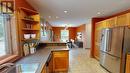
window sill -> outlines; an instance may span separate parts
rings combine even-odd
[[[3,59],[0,59],[0,64],[7,63],[8,62],[12,62],[20,58],[18,55],[13,55],[9,56]]]

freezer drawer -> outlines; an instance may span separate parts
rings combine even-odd
[[[109,71],[113,73],[120,73],[120,58],[112,56],[101,51],[100,52],[100,64]]]

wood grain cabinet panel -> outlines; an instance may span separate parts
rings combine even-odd
[[[95,50],[94,51],[95,57],[98,61],[100,57],[100,47],[97,45],[95,45]]]
[[[69,63],[69,51],[56,51],[54,52],[53,53],[53,71],[55,72],[68,71]]]
[[[48,69],[49,73],[53,73],[53,56],[52,56],[48,65]]]
[[[106,20],[106,24],[107,28],[112,28],[116,26],[117,25],[116,20],[117,22],[117,17],[114,17]]]
[[[96,24],[98,29],[102,29],[108,27],[106,25],[106,21],[105,20],[103,21],[99,22]]]
[[[42,73],[47,73],[47,69],[45,65],[43,69],[42,68]]]
[[[122,15],[118,16],[117,17],[117,26],[128,26],[129,24],[129,13],[125,14]]]
[[[106,23],[106,20],[102,21],[102,25],[101,23],[102,28],[101,29],[105,28],[109,28],[108,27]]]
[[[42,71],[42,73],[49,73],[62,72],[67,72],[69,67],[69,50],[65,51],[54,51],[50,54],[52,55],[50,59],[49,57],[48,60],[50,62],[47,62]],[[47,67],[46,68],[46,66],[47,66]]]
[[[100,47],[98,47],[100,44],[100,40],[101,30],[107,26],[101,27],[103,24],[102,23],[98,23],[96,24],[95,33],[95,39],[94,52],[94,56],[98,61],[99,59],[100,52],[99,54],[100,50]]]
[[[126,66],[126,72],[124,73],[130,73],[130,55],[127,55]]]
[[[130,27],[130,13],[127,13],[127,22],[128,24],[126,26]]]

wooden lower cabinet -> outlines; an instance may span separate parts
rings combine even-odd
[[[54,52],[53,53],[53,71],[56,72],[68,71],[69,63],[69,51],[56,51]]]
[[[130,73],[130,55],[127,55],[126,66],[126,72],[124,73]]]
[[[53,73],[53,55],[52,55],[48,64],[48,71],[49,73]]]
[[[42,68],[42,73],[47,73],[47,67],[45,65],[43,69]]]
[[[99,60],[100,54],[100,46],[99,45],[95,45],[94,56],[97,60]]]
[[[47,61],[45,66],[44,67],[42,71],[42,73],[50,73],[63,72],[67,72],[69,67],[69,51],[68,50],[66,51],[54,51],[50,54],[52,54],[51,58],[48,58],[48,61]]]

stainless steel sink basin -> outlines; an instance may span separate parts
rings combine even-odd
[[[19,64],[15,65],[11,63],[5,63],[7,64],[0,65],[0,73],[36,73],[37,70],[39,66],[39,63],[29,64]]]

